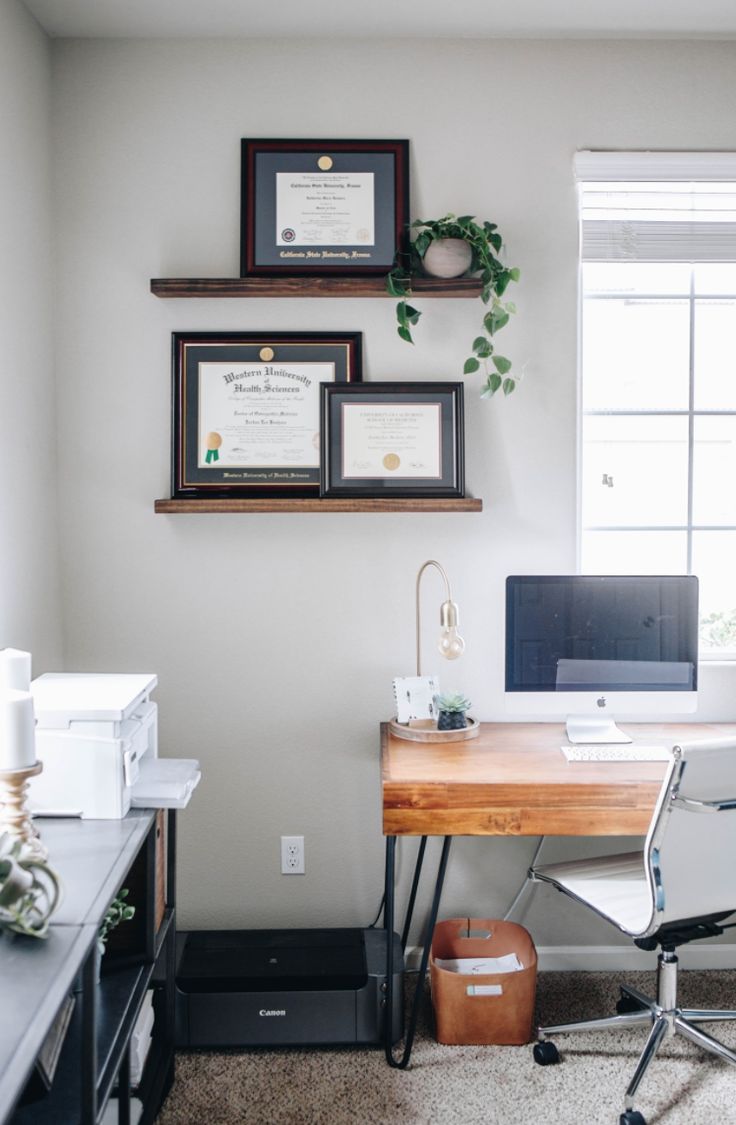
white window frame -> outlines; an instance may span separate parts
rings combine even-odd
[[[581,217],[581,243],[579,259],[578,294],[577,488],[576,551],[578,572],[582,572],[582,543],[584,531],[678,531],[686,534],[687,572],[692,574],[693,534],[705,531],[736,531],[736,525],[697,525],[693,523],[693,475],[695,419],[702,416],[736,416],[736,409],[716,410],[695,410],[694,327],[696,301],[712,299],[736,300],[736,294],[695,292],[694,280],[695,264],[691,264],[689,294],[677,295],[677,299],[689,302],[688,409],[606,410],[583,410],[582,334],[584,295],[583,274],[585,241]],[[583,436],[584,417],[684,417],[688,419],[687,513],[685,525],[583,526],[582,494]],[[586,151],[575,154],[574,167],[575,177],[582,194],[585,185],[626,183],[693,182],[736,183],[736,153],[597,152]],[[627,223],[624,217],[610,236],[598,229],[595,221],[588,220],[586,252],[591,260],[610,261],[627,260],[684,262],[676,224],[655,225],[644,222]],[[691,236],[698,241],[697,261],[736,261],[736,221],[726,222],[714,216],[714,221],[706,221],[690,227]],[[736,661],[736,649],[702,651],[700,660]],[[597,259],[593,257],[596,238],[607,243],[607,252]],[[636,293],[637,299],[673,298],[673,294]],[[587,300],[615,300],[621,297],[601,295]],[[651,256],[653,241],[657,242],[656,258]]]

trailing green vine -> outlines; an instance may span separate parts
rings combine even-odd
[[[415,220],[408,229],[419,231],[408,250],[401,254],[386,279],[386,291],[397,300],[396,312],[398,336],[406,342],[414,344],[411,329],[417,324],[422,313],[406,300],[412,296],[412,279],[424,274],[423,261],[428,248],[433,242],[448,239],[463,239],[471,249],[471,261],[467,274],[478,277],[481,283],[481,301],[490,307],[483,317],[483,332],[474,339],[471,348],[472,353],[465,361],[462,374],[470,374],[482,370],[485,381],[480,397],[489,398],[501,389],[505,395],[513,393],[519,378],[511,373],[512,361],[496,351],[495,336],[508,322],[517,309],[513,302],[502,300],[510,282],[519,282],[519,269],[506,267],[498,258],[504,243],[496,225],[487,221],[478,223],[473,216],[448,214],[437,220]]]

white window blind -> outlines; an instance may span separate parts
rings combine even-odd
[[[575,174],[580,194],[581,236],[581,257],[584,262],[609,261],[649,262],[732,262],[736,260],[736,153],[646,153],[578,152],[575,158]]]

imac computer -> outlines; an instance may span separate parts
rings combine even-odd
[[[566,715],[569,742],[598,743],[628,743],[632,740],[616,726],[614,715],[646,715],[650,720],[697,710],[698,580],[693,576],[572,576],[510,576],[506,583],[506,637],[505,690],[508,711],[533,715]]]

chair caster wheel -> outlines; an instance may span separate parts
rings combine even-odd
[[[540,1066],[554,1065],[560,1063],[560,1058],[558,1050],[554,1043],[547,1041],[540,1041],[535,1044],[533,1050],[533,1057],[535,1062]],[[632,1125],[638,1125],[635,1121]]]
[[[641,1112],[629,1110],[620,1115],[619,1121],[619,1125],[646,1125],[646,1122]]]
[[[644,1010],[641,1004],[633,998],[627,995],[622,995],[620,999],[615,1004],[617,1014],[625,1014]]]

